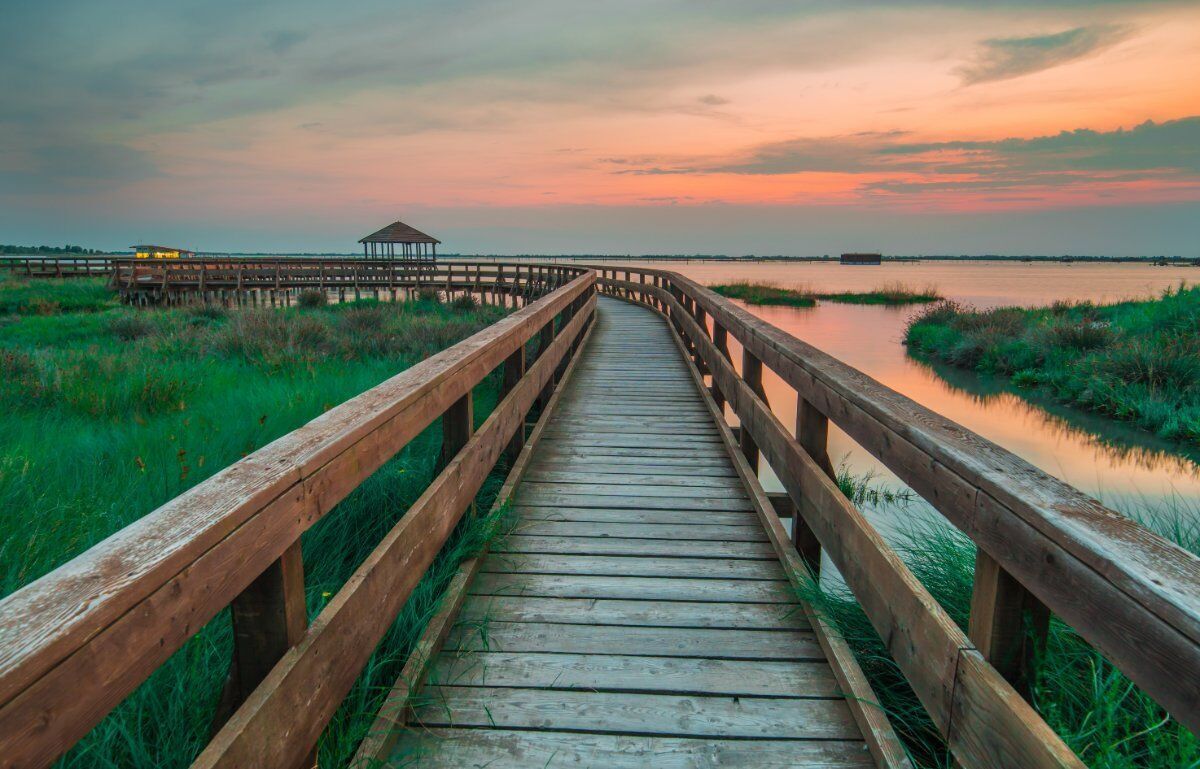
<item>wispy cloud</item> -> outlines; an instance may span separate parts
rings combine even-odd
[[[1093,183],[1097,185],[1152,180],[1200,185],[1200,115],[1161,123],[1146,121],[1131,128],[1102,131],[1078,129],[1040,137],[1015,137],[998,140],[917,142],[906,132],[869,132],[842,136],[807,138],[764,144],[732,158],[694,159],[677,163],[647,162],[637,167],[614,170],[619,175],[697,175],[728,174],[762,176],[813,173],[862,175],[861,192],[904,193],[1062,187]]]
[[[1014,78],[1055,67],[1087,56],[1109,47],[1129,36],[1132,31],[1129,26],[1106,24],[1079,27],[1053,34],[1024,37],[995,38],[982,41],[973,61],[958,68],[957,72],[966,85]]]

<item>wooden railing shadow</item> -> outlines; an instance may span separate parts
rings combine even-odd
[[[227,605],[231,608],[235,643],[233,671],[223,701],[228,718],[194,764],[198,766],[310,766],[315,743],[380,640],[504,452],[520,452],[527,415],[536,399],[547,397],[594,315],[595,276],[584,268],[571,268],[573,279],[489,327],[333,409],[224,470],[0,602],[0,767],[46,766],[73,745]],[[444,469],[309,625],[305,611],[300,536],[439,417],[442,421]],[[504,368],[502,399],[477,431],[473,431],[471,390],[499,366]],[[536,339],[537,356],[526,366],[526,347]]]
[[[783,484],[796,509],[794,544],[814,572],[824,551],[842,575],[959,763],[972,767],[1082,767],[1079,760],[1026,701],[1032,645],[1045,630],[1051,612],[1073,628],[1185,726],[1200,731],[1200,559],[988,441],[755,316],[684,276],[663,270],[596,266],[603,292],[652,307],[665,315],[701,370],[711,375],[713,397],[739,417],[741,449],[755,468],[762,455]],[[978,545],[969,632],[964,634],[836,484],[825,444],[830,420],[871,453]],[[797,392],[797,426],[789,431],[772,412],[761,383],[765,365]],[[734,364],[729,337],[741,347],[740,367]]]

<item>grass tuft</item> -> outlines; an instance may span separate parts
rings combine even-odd
[[[1200,288],[1179,286],[1152,300],[1105,305],[1060,302],[1042,309],[1000,308],[981,312],[947,301],[930,306],[910,320],[905,337],[911,354],[986,373],[1010,376],[1013,385],[1038,392],[1077,407],[1136,424],[1166,438],[1200,445]]]
[[[867,292],[814,292],[808,288],[796,289],[783,288],[771,283],[755,283],[747,281],[739,281],[727,284],[712,285],[707,287],[725,297],[741,300],[751,305],[771,305],[801,307],[811,307],[816,305],[818,300],[850,304],[894,306],[936,302],[942,298],[935,287],[914,288],[898,282],[889,283]]]

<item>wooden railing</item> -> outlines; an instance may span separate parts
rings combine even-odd
[[[311,767],[310,755],[322,731],[376,647],[504,451],[519,450],[531,405],[551,388],[593,315],[595,276],[584,268],[572,268],[575,277],[558,289],[478,333],[339,406],[213,476],[49,574],[0,601],[0,767],[43,767],[65,752],[221,610],[230,606],[235,638],[231,716],[196,761],[195,767]],[[442,419],[444,469],[308,626],[299,537],[436,419]],[[503,365],[503,398],[477,432],[473,432],[471,389]],[[526,344],[539,339],[537,358],[526,368]]]
[[[0,270],[8,270],[13,274],[26,277],[43,278],[104,277],[112,273],[114,257],[105,256],[0,256]]]
[[[432,290],[447,294],[460,292],[491,296],[505,302],[534,298],[567,283],[580,273],[579,267],[530,263],[422,261],[345,259],[299,259],[191,258],[168,260],[114,259],[112,283],[125,301],[154,304],[199,301],[244,304],[290,304],[302,290],[334,293],[341,299],[369,297],[396,299],[400,291]]]
[[[1194,731],[1200,725],[1200,559],[988,441],[755,316],[691,280],[671,271],[599,267],[601,291],[652,306],[665,314],[701,368],[711,374],[713,395],[739,418],[742,450],[754,466],[763,455],[799,511],[793,527],[795,545],[814,569],[823,550],[840,571],[960,764],[971,767],[1083,766],[1021,696],[1027,685],[1030,632],[1044,632],[1050,611],[1076,630],[1170,713]],[[978,545],[969,633],[964,634],[835,484],[825,443],[830,420],[871,453]],[[796,390],[798,423],[793,434],[772,412],[761,384],[764,366]],[[740,372],[730,352],[730,337],[741,346]]]

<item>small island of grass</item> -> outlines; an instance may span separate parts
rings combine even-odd
[[[948,301],[929,306],[909,323],[905,340],[911,354],[983,373],[1007,375],[1018,389],[1040,392],[1068,404],[1117,419],[1129,421],[1169,439],[1200,444],[1200,287],[1170,289],[1155,299],[1106,305],[1060,302],[1046,308],[1028,309],[1009,307],[979,312]]]
[[[934,287],[914,288],[901,283],[890,283],[865,292],[815,292],[807,288],[785,288],[769,283],[752,283],[745,280],[726,284],[710,285],[710,289],[723,296],[743,301],[748,304],[759,306],[765,305],[801,307],[814,307],[818,300],[849,304],[895,306],[937,302],[943,298]]]

